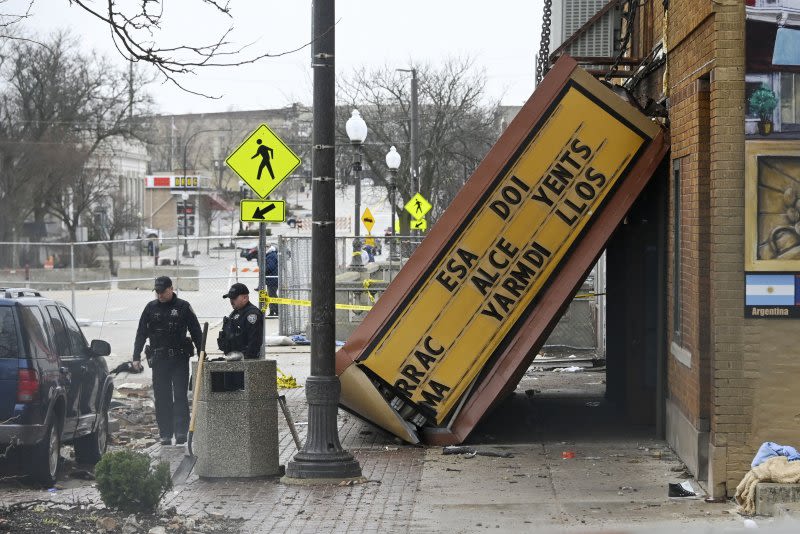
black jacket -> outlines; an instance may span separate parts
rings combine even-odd
[[[253,303],[249,303],[240,310],[233,310],[229,316],[224,319],[223,326],[218,338],[218,348],[225,353],[237,351],[243,353],[246,359],[257,359],[264,340],[264,319],[263,314]]]
[[[170,302],[162,303],[156,299],[148,303],[142,313],[136,333],[133,356],[134,361],[139,361],[145,340],[149,338],[151,347],[155,349],[161,348],[174,349],[181,349],[188,331],[199,354],[202,342],[202,331],[197,318],[189,303],[174,295]]]

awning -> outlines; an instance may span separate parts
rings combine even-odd
[[[787,65],[796,66],[800,65],[800,30],[780,27],[777,31],[774,48],[772,63],[775,65]]]
[[[780,28],[774,23],[751,20],[746,21],[746,73],[796,72],[800,72],[800,61],[798,61],[796,37],[798,30],[787,28]],[[778,42],[779,36],[784,40],[784,45]],[[787,61],[787,63],[778,63],[778,61]]]
[[[236,208],[218,194],[207,194],[210,209],[214,211],[232,211]]]

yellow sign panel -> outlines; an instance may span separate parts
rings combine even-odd
[[[432,205],[418,192],[406,203],[405,208],[411,215],[413,219],[421,219],[429,212],[432,207]]]
[[[244,222],[282,222],[286,220],[285,209],[285,201],[256,200],[249,199],[240,201],[240,220]]]
[[[428,229],[427,219],[421,218],[419,219],[415,219],[411,220],[410,225],[411,230],[423,231]]]
[[[375,220],[371,212],[368,207],[364,211],[362,215],[361,220],[366,228],[368,233],[370,233],[375,224]]]
[[[422,413],[441,424],[539,293],[615,185],[636,161],[636,157],[650,139],[625,119],[572,82],[520,148],[515,159],[495,179],[483,201],[457,231],[429,273],[387,325],[363,364],[414,404]]]
[[[280,184],[301,162],[300,158],[271,130],[263,123],[227,158],[226,163],[237,174],[253,189],[258,196],[264,198]]]

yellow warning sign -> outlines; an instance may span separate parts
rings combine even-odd
[[[367,357],[359,361],[440,425],[484,366],[532,304],[587,225],[591,223],[618,181],[629,171],[658,127],[642,121],[635,125],[576,83],[570,83],[507,165],[495,178],[469,217],[465,219],[402,306],[386,323]],[[428,211],[424,203],[415,204],[417,195],[405,207],[411,214]]]
[[[406,203],[405,208],[411,215],[413,219],[421,219],[429,212],[432,207],[432,205],[418,192]]]
[[[248,199],[240,201],[240,220],[244,222],[248,221],[253,222],[282,222],[286,220],[285,211],[285,201],[258,200]]]
[[[375,224],[375,220],[371,212],[368,207],[364,211],[362,215],[361,220],[366,228],[368,233],[370,233]]]
[[[423,231],[427,230],[428,226],[427,221],[424,217],[419,219],[415,219],[410,222],[410,226],[411,230]]]
[[[260,197],[264,198],[280,184],[302,161],[266,124],[261,124],[235,151],[228,156],[226,163]]]

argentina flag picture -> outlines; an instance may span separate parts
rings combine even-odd
[[[773,317],[777,318],[784,317],[795,317],[800,316],[798,309],[800,305],[800,276],[795,273],[745,273],[745,307],[746,317],[757,317],[762,318]]]

